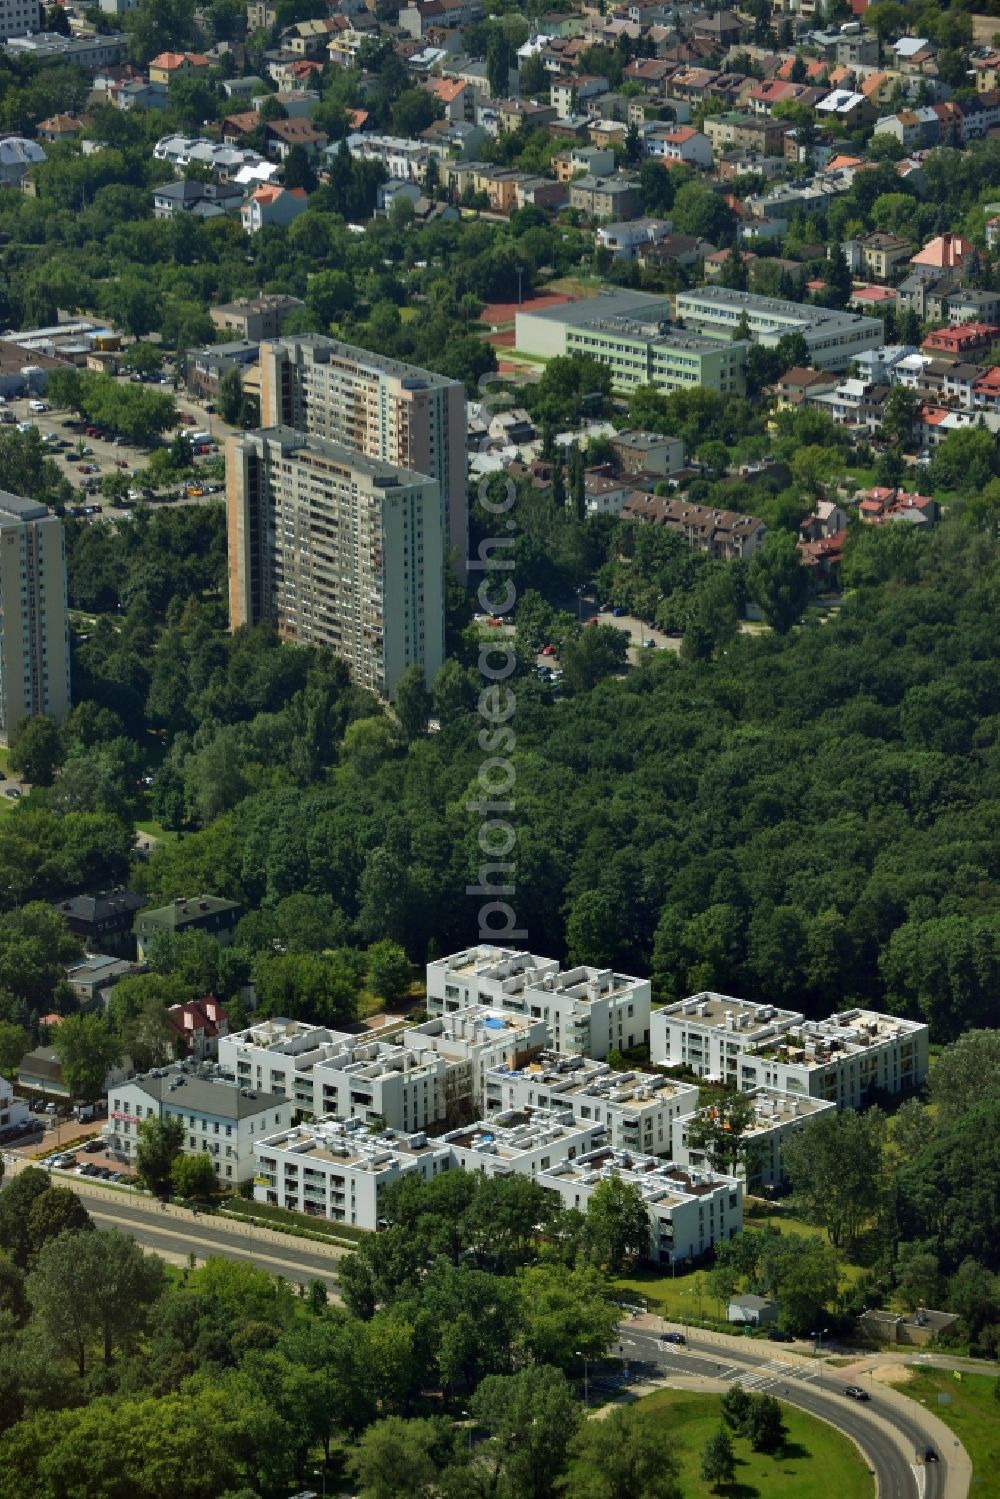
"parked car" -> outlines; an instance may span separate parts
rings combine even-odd
[[[844,1392],[845,1396],[860,1402],[867,1402],[870,1397],[868,1392],[860,1386],[854,1385],[845,1387]]]
[[[100,1138],[96,1137],[86,1143],[82,1148],[85,1153],[98,1153],[103,1147],[103,1143]]]
[[[624,608],[620,606],[616,606],[611,611],[612,617],[617,618],[624,617],[626,612]]]
[[[779,1328],[771,1328],[767,1334],[769,1340],[777,1342],[789,1342],[793,1341],[792,1335]]]
[[[4,794],[11,799],[19,799],[21,795],[20,789],[13,787],[9,787],[5,789]]]
[[[545,657],[551,657],[556,655],[555,648],[550,644],[546,644],[541,650],[540,654]]]

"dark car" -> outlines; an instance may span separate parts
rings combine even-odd
[[[770,1341],[781,1342],[790,1342],[794,1340],[792,1335],[778,1328],[773,1328],[768,1331],[767,1336]]]
[[[940,1460],[935,1449],[931,1447],[926,1447],[924,1454],[924,1461],[927,1463],[936,1463]]]
[[[682,1334],[675,1332],[665,1332],[660,1335],[660,1341],[666,1343],[677,1345],[686,1345],[686,1337]]]
[[[866,1402],[870,1399],[868,1391],[859,1386],[854,1385],[845,1387],[844,1392],[845,1396],[861,1402]]]

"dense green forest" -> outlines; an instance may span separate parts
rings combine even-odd
[[[623,677],[590,656],[564,618],[565,650],[577,666],[558,695],[526,665],[516,682],[516,902],[536,950],[651,973],[663,999],[709,986],[819,1013],[859,1001],[929,1018],[938,1041],[993,1020],[1000,961],[997,897],[998,556],[990,509],[952,517],[927,539],[900,527],[860,534],[849,563],[862,581],[835,615],[780,634],[724,635],[709,654],[657,652]],[[271,911],[291,894],[321,901],[336,943],[399,942],[416,963],[475,939],[476,900],[464,894],[480,863],[475,814],[479,750],[477,631],[460,590],[451,607],[452,654],[431,695],[387,717],[329,656],[280,646],[269,632],[224,632],[222,507],[143,515],[119,529],[69,526],[73,601],[105,612],[75,640],[76,707],[58,735],[39,720],[15,751],[37,790],[0,823],[6,905],[54,895],[68,882],[125,876],[132,821],[146,805],[141,770],[153,766],[152,815],[185,835],[133,866],[132,877],[154,899],[204,889]],[[559,515],[549,550],[569,577],[621,553],[603,522],[577,523]],[[46,1000],[13,973],[6,994],[25,1020]],[[559,611],[530,589],[521,606],[538,614],[559,625]],[[423,732],[433,710],[441,732]]]

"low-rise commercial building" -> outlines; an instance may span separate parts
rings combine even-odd
[[[779,1188],[785,1181],[783,1150],[788,1137],[822,1114],[836,1109],[833,1102],[817,1098],[792,1095],[775,1088],[760,1087],[753,1090],[749,1095],[754,1107],[754,1119],[741,1137],[747,1142],[746,1153],[734,1173],[742,1180],[747,1191],[752,1192]],[[712,1115],[714,1107],[710,1106],[679,1119],[673,1129],[673,1158],[681,1164],[699,1169],[710,1164],[706,1150],[690,1143],[689,1130],[706,1115]]]
[[[576,353],[589,355],[610,367],[615,388],[626,392],[646,383],[667,391],[698,386],[740,394],[745,388],[744,372],[747,342],[735,339],[724,341],[682,328],[672,321],[669,300],[639,292],[616,292],[532,312],[516,313],[516,347],[522,352],[544,358]]]
[[[863,350],[880,348],[884,342],[884,325],[879,319],[762,296],[718,286],[703,286],[693,290],[679,292],[676,298],[676,316],[688,327],[728,341],[741,326],[748,329],[751,341],[773,348],[786,333],[798,333],[803,337],[809,350],[810,362],[819,369],[842,370]]]
[[[482,944],[427,964],[427,1008],[430,1015],[448,1014],[478,1004],[544,1021],[549,1029],[550,1044],[558,1051],[604,1060],[612,1049],[622,1053],[649,1040],[650,1008],[650,982],[584,964],[564,972],[556,961],[514,949]]]
[[[92,72],[102,67],[120,62],[124,59],[127,48],[127,37],[121,33],[113,33],[67,36],[57,33],[40,31],[29,35],[12,36],[3,45],[3,50],[12,58],[31,61],[41,64],[61,62],[71,64]]]
[[[717,1242],[734,1237],[743,1225],[742,1185],[737,1179],[708,1171],[698,1171],[656,1158],[603,1147],[585,1158],[566,1162],[538,1175],[539,1184],[557,1192],[564,1207],[585,1211],[592,1192],[604,1181],[614,1177],[638,1189],[646,1206],[650,1232],[648,1256],[653,1263],[670,1265],[697,1260],[708,1254]]]
[[[241,1087],[235,1081],[224,1076],[220,1064],[181,1062],[114,1084],[107,1092],[108,1120],[101,1132],[113,1151],[131,1163],[135,1160],[140,1125],[147,1119],[178,1119],[184,1124],[183,1155],[209,1155],[221,1184],[234,1186],[254,1176],[254,1144],[267,1133],[290,1126],[291,1105],[288,1100]]]
[[[546,1051],[520,1067],[498,1066],[487,1072],[485,1108],[489,1114],[506,1109],[570,1108],[578,1122],[605,1124],[612,1147],[656,1155],[671,1155],[677,1122],[694,1113],[698,1103],[698,1088],[694,1084],[674,1081],[653,1073],[612,1071],[606,1063]]]

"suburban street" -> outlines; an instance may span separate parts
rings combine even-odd
[[[877,1480],[879,1499],[956,1499],[968,1491],[968,1460],[949,1461],[959,1444],[941,1421],[883,1385],[873,1388],[869,1402],[857,1403],[842,1394],[846,1384],[856,1382],[857,1376],[792,1353],[780,1346],[713,1334],[689,1333],[686,1347],[659,1342],[659,1319],[642,1318],[622,1326],[622,1347],[635,1375],[635,1362],[651,1382],[699,1381],[720,1389],[736,1381],[752,1392],[769,1393],[833,1424],[857,1442]],[[925,1464],[922,1454],[932,1446],[941,1461]]]
[[[136,1243],[176,1265],[188,1265],[192,1252],[200,1264],[210,1257],[247,1260],[297,1285],[320,1278],[335,1295],[337,1260],[344,1251],[340,1247],[294,1237],[233,1219],[205,1215],[171,1204],[163,1208],[145,1195],[131,1195],[67,1173],[53,1172],[53,1184],[72,1188],[79,1193],[96,1225],[103,1229],[116,1229],[133,1237]],[[6,1182],[33,1161],[15,1161],[9,1153]]]

